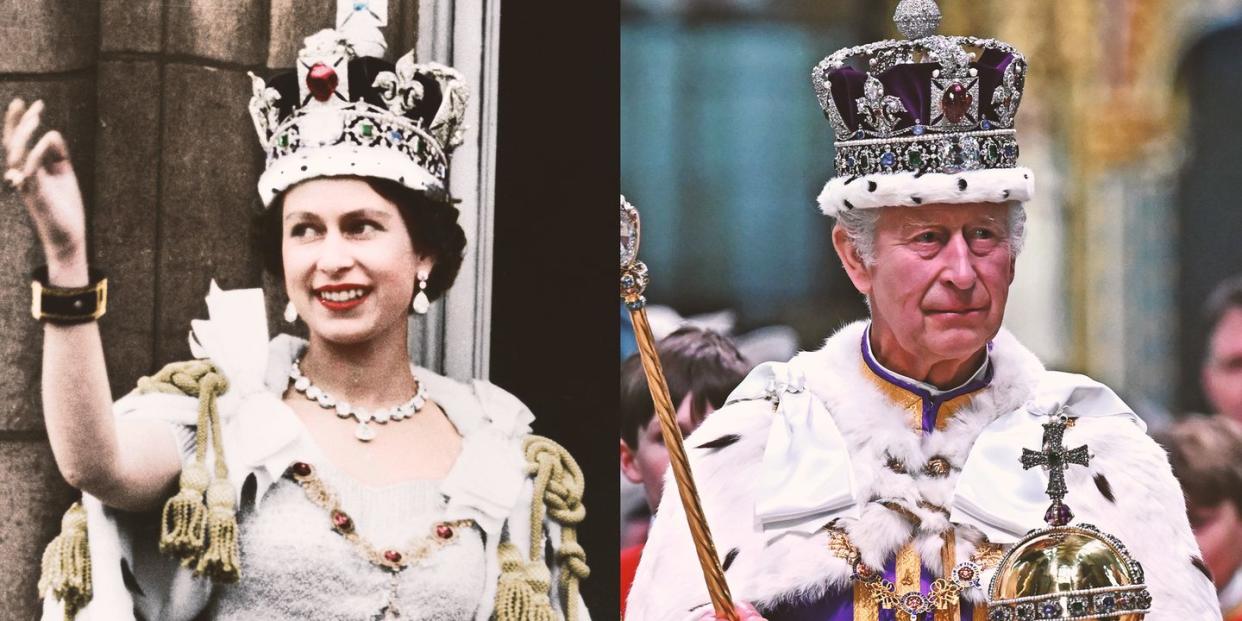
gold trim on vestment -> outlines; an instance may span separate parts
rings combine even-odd
[[[861,363],[863,375],[871,379],[873,384],[882,395],[905,413],[908,427],[920,437],[926,436],[923,429],[923,397],[888,381],[874,372],[864,359]],[[912,540],[900,548],[895,559],[894,592],[898,595],[914,591],[921,591],[921,578],[922,562]],[[861,581],[855,580],[853,585],[854,607],[853,621],[877,621],[879,613],[879,605],[871,591]],[[943,431],[956,414],[967,405],[979,391],[975,390],[942,402],[937,410],[934,427],[936,431]],[[954,531],[950,530],[943,535],[944,543],[941,556],[942,566],[942,579],[951,582],[956,564],[955,541]],[[961,618],[960,599],[956,599],[948,608],[934,610],[933,621],[956,621]],[[975,621],[986,621],[986,605],[977,606],[972,616]],[[917,524],[917,518],[911,521]]]
[[[861,363],[863,375],[871,379],[876,388],[890,401],[906,413],[909,427],[915,432],[922,435],[922,418],[923,398],[892,383],[875,373],[864,359]],[[945,429],[953,416],[967,404],[979,390],[975,390],[965,394],[957,396],[944,402],[940,406],[936,416],[935,429],[939,431]]]
[[[899,549],[896,557],[894,583],[895,591],[899,596],[909,592],[917,592],[921,590],[921,560],[912,542],[904,545]]]
[[[853,617],[854,621],[877,621],[879,613],[879,606],[877,602],[862,582],[856,580],[853,584]]]
[[[942,535],[943,543],[941,557],[943,571],[942,577],[946,579],[952,579],[952,573],[956,564],[955,541],[955,533],[952,529]],[[960,599],[956,599],[948,608],[941,610],[935,610],[934,621],[958,621],[960,617]]]

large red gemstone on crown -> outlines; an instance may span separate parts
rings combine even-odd
[[[334,69],[323,63],[317,63],[309,69],[306,79],[307,88],[315,99],[321,102],[325,102],[332,97],[339,83],[339,79]]]
[[[961,123],[969,111],[973,98],[968,89],[961,83],[954,83],[944,90],[941,101],[944,119],[954,124]]]
[[[311,475],[312,469],[310,465],[304,462],[295,462],[291,465],[290,469],[297,477],[306,477]]]
[[[445,523],[441,523],[436,526],[435,531],[437,536],[442,539],[450,539],[453,535],[453,530],[451,526]]]
[[[385,559],[392,563],[398,563],[402,560],[402,555],[398,552],[394,550],[388,550],[383,553]]]

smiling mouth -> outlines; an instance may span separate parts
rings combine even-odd
[[[925,311],[929,314],[936,315],[965,315],[982,312],[986,309],[983,308],[974,308],[970,309],[940,310],[931,310]]]
[[[342,311],[351,309],[361,304],[369,294],[371,290],[361,287],[352,287],[348,288],[335,288],[331,289],[325,288],[315,291],[315,298],[325,307],[334,311]]]

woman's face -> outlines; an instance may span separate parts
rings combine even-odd
[[[304,182],[287,191],[283,204],[282,227],[282,251],[286,290],[298,313],[307,324],[312,335],[335,343],[350,344],[365,342],[404,327],[420,268],[430,272],[433,262],[418,256],[396,205],[377,193],[363,180],[348,178],[323,178]]]

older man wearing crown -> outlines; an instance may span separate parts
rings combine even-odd
[[[1142,421],[1108,388],[1084,376],[1049,371],[1001,325],[1024,233],[1024,203],[1033,193],[1033,174],[1019,165],[1014,121],[1028,65],[1020,52],[999,41],[934,35],[940,14],[932,0],[904,0],[895,18],[908,39],[842,49],[813,70],[814,89],[837,138],[836,173],[818,198],[822,212],[836,219],[832,242],[852,282],[868,301],[871,318],[842,328],[819,350],[758,367],[685,443],[733,599],[774,620],[858,621],[1090,619],[1207,620],[1221,616],[1189,525],[1181,492],[1162,451],[1147,437]],[[654,524],[627,606],[630,620],[691,619],[712,615],[681,505],[666,497]],[[1024,536],[1046,522],[1053,527],[1039,539]]]

